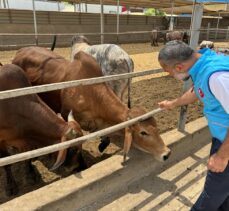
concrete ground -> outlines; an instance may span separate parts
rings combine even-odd
[[[161,136],[172,150],[172,154],[166,162],[161,163],[156,161],[150,156],[132,149],[128,159],[126,163],[122,163],[123,158],[122,155],[115,155],[108,159],[93,166],[86,170],[53,183],[37,190],[24,195],[1,205],[0,206],[0,211],[29,211],[33,210],[52,211],[93,211],[97,210],[106,211],[132,211],[136,210],[169,211],[188,211],[199,195],[203,187],[206,170],[206,164],[209,152],[210,144],[210,135],[204,117],[186,125],[185,133],[181,133],[176,130],[169,131]]]
[[[209,152],[210,144],[206,144],[199,149],[178,161],[174,161],[171,165],[162,168],[155,176],[155,172],[153,172],[130,185],[129,185],[122,191],[120,191],[115,194],[109,195],[102,200],[96,202],[89,206],[84,207],[82,210],[89,211],[99,210],[103,211],[120,210],[124,211],[135,210],[144,211],[148,210],[157,211],[188,211],[198,197],[202,190],[205,179],[206,169],[206,163]]]

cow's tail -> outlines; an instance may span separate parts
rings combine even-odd
[[[54,50],[56,45],[57,35],[54,35],[52,44],[51,49],[52,52]]]

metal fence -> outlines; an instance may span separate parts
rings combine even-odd
[[[89,139],[95,138],[109,134],[124,128],[137,122],[148,118],[152,116],[157,113],[163,110],[159,108],[154,110],[136,118],[129,120],[108,128],[92,133],[76,139],[73,139],[69,141],[38,149],[19,154],[6,157],[0,159],[0,166],[3,166],[29,159],[50,153],[71,147],[78,144],[82,143]],[[163,71],[160,68],[155,70],[150,70],[141,72],[133,73],[129,73],[102,77],[86,79],[71,81],[59,83],[30,87],[18,89],[3,91],[0,92],[0,100],[14,97],[43,92],[72,87],[76,86],[94,84],[110,81],[129,78],[158,73]]]

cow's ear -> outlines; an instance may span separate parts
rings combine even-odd
[[[78,51],[74,56],[73,58],[74,60],[78,60],[79,58]]]
[[[128,126],[126,129],[125,127],[125,132],[124,147],[124,162],[126,161],[126,157],[128,153],[129,152],[133,137],[132,138],[132,133],[130,128]]]

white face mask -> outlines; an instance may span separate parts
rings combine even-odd
[[[183,80],[184,81],[188,80],[190,76],[187,72],[185,73],[178,73],[177,71],[173,71],[174,75],[173,74],[174,78],[175,78],[179,80]]]

